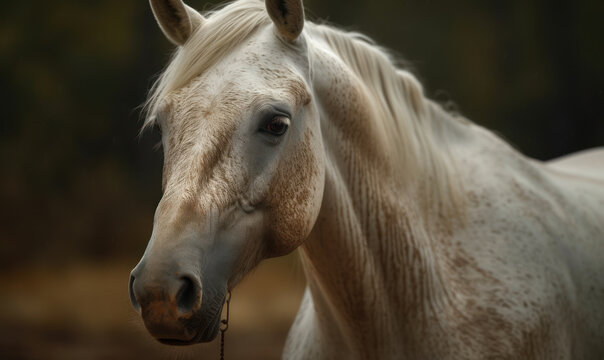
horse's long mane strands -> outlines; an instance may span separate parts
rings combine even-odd
[[[446,149],[448,145],[442,118],[454,116],[445,112],[436,104],[425,97],[421,85],[410,72],[397,68],[395,62],[387,51],[374,44],[372,40],[362,34],[351,32],[346,32],[330,26],[311,24],[309,32],[313,38],[323,39],[329,47],[360,79],[371,95],[373,107],[380,116],[375,125],[383,127],[382,132],[384,145],[393,158],[393,170],[398,172],[399,178],[425,178],[430,182],[429,188],[419,189],[423,194],[419,197],[426,202],[424,209],[438,212],[446,218],[454,212],[458,216],[460,208],[459,184],[454,183],[452,159],[446,158],[450,152]]]

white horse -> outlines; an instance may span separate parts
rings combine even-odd
[[[225,294],[263,259],[286,254],[299,247],[308,286],[283,354],[287,359],[604,359],[604,150],[594,150],[545,164],[525,157],[489,131],[448,112],[424,97],[421,86],[411,74],[395,67],[387,54],[360,35],[305,21],[301,0],[240,0],[204,16],[177,0],[150,0],[163,33],[178,47],[173,59],[156,84],[149,98],[147,124],[160,126],[165,156],[162,198],[157,208],[152,237],[130,280],[131,299],[150,333],[165,344],[188,344],[215,339]]]

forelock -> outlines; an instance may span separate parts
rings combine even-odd
[[[182,87],[230,53],[232,49],[241,44],[260,28],[269,25],[271,21],[265,9],[264,1],[258,0],[241,0],[227,4],[222,8],[203,13],[207,20],[189,39],[186,43],[175,51],[169,64],[153,85],[148,98],[144,106],[144,112],[146,117],[142,130],[154,125],[156,115],[163,99],[171,92]]]

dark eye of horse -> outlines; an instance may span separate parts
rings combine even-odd
[[[289,126],[287,122],[287,118],[283,116],[275,116],[268,122],[267,122],[261,130],[271,135],[280,136],[284,134],[287,130]]]

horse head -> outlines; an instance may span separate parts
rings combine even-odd
[[[301,0],[267,0],[265,5],[258,1],[248,0],[230,5],[205,17],[179,0],[151,0],[152,9],[162,31],[178,47],[174,58],[156,85],[150,98],[148,121],[161,129],[164,153],[163,194],[156,210],[152,235],[142,258],[131,274],[129,290],[132,304],[140,313],[149,332],[162,343],[185,344],[214,340],[218,332],[221,312],[226,293],[263,259],[286,254],[298,247],[310,233],[320,209],[324,182],[324,158],[318,111],[312,96],[308,52],[303,33],[304,16]],[[240,23],[244,12],[247,22]]]

